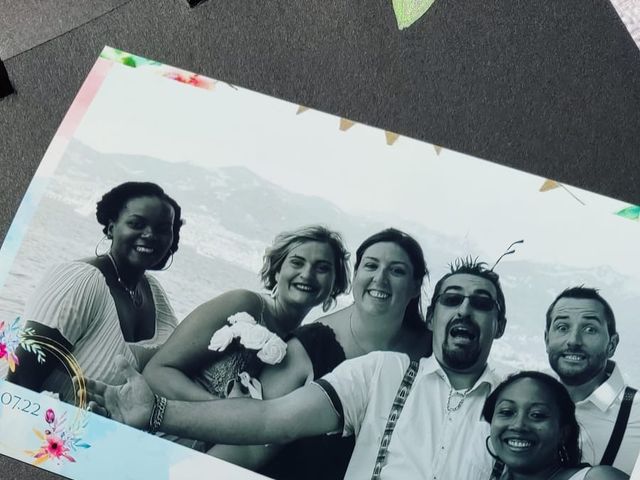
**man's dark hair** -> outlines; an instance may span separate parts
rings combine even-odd
[[[606,319],[609,336],[616,334],[616,326],[615,317],[612,309],[606,300],[599,294],[597,289],[582,286],[571,287],[566,289],[556,297],[549,307],[546,313],[546,330],[548,333],[552,319],[552,312],[556,304],[561,298],[584,299],[588,299],[597,301],[603,306]]]
[[[498,321],[506,326],[506,309],[505,298],[500,283],[498,274],[493,271],[488,269],[486,262],[479,262],[477,258],[467,257],[456,259],[450,266],[450,272],[445,275],[436,283],[431,302],[427,310],[427,320],[430,320],[434,312],[437,298],[440,293],[443,282],[450,277],[457,274],[468,274],[483,278],[491,282],[495,287],[497,296],[496,300],[498,304]]]

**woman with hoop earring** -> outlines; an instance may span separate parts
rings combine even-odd
[[[71,353],[82,370],[82,375],[117,384],[119,379],[112,367],[112,360],[120,353],[140,372],[160,345],[165,342],[178,323],[166,295],[159,282],[146,271],[165,269],[178,249],[179,234],[182,224],[181,207],[156,184],[147,182],[126,182],[107,192],[97,204],[96,216],[105,236],[96,248],[96,256],[54,266],[45,276],[28,302],[24,312],[25,326],[32,329],[44,341]],[[38,363],[36,356],[19,348],[18,352],[19,366],[7,376],[7,380],[36,391],[44,390],[57,393],[63,401],[73,402],[74,396],[67,368],[51,354],[44,363]],[[101,252],[97,250],[105,239],[111,241],[108,250]]]
[[[579,426],[575,416],[575,406],[565,387],[552,377],[543,373],[534,371],[522,371],[511,376],[497,387],[485,401],[482,416],[490,425],[490,435],[486,440],[487,451],[496,460],[490,480],[623,480],[629,478],[626,474],[610,466],[591,466],[581,463],[581,453],[579,445]]]

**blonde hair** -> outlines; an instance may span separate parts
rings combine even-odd
[[[346,249],[341,235],[321,225],[309,225],[290,231],[282,232],[276,236],[271,246],[266,248],[263,260],[263,265],[260,272],[262,282],[266,289],[271,290],[277,285],[276,273],[279,272],[287,255],[296,247],[310,241],[325,243],[330,246],[334,254],[335,279],[333,288],[323,306],[325,312],[334,303],[337,296],[350,290],[350,282],[349,253]]]

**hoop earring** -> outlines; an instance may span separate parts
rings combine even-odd
[[[485,442],[486,449],[490,456],[497,461],[501,461],[497,455],[491,450],[490,441],[490,435],[486,437]]]
[[[110,251],[111,245],[103,252],[102,253],[98,253],[98,249],[102,243],[105,239],[111,240],[113,238],[105,234],[99,241],[96,245],[94,252],[96,257],[100,257],[104,256]]]
[[[558,454],[560,462],[563,466],[569,462],[569,456],[566,447],[563,442],[559,448],[558,450]]]
[[[334,298],[330,296],[322,303],[322,309],[325,314],[328,311],[333,307],[335,300]]]
[[[171,254],[168,260],[169,261],[168,265],[166,265],[161,269],[158,271],[165,271],[167,270],[172,266],[174,258],[174,254],[173,250],[170,250]]]
[[[270,293],[270,297],[274,299],[276,298],[277,294],[277,286],[278,288],[277,282],[272,289]]]

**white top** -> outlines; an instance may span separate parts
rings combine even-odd
[[[481,417],[482,408],[489,393],[502,380],[488,367],[468,393],[461,407],[457,411],[447,412],[447,404],[451,389],[448,378],[433,356],[420,361],[418,372],[390,441],[386,465],[382,469],[381,478],[411,480],[438,479],[487,480],[494,462],[485,449],[485,440],[489,433],[489,425]],[[337,400],[336,411],[343,412],[343,435],[356,435],[356,445],[344,480],[361,480],[371,478],[382,435],[396,394],[410,361],[408,355],[392,352],[373,352],[368,355],[345,361],[332,372],[323,377],[336,392],[326,391],[329,397]],[[461,397],[453,396],[450,407],[458,405]]]
[[[581,444],[583,461],[595,465],[599,464],[610,438],[619,411],[625,388],[625,384],[620,369],[614,363],[614,368],[609,378],[585,399],[576,403],[576,416],[581,428]],[[634,398],[626,430],[613,466],[630,475],[640,452],[640,392]]]
[[[137,370],[139,363],[130,346],[137,348],[153,348],[163,344],[178,324],[166,294],[156,279],[149,275],[145,275],[150,285],[156,312],[156,329],[153,338],[129,344],[125,341],[121,329],[116,307],[105,278],[98,268],[83,262],[75,261],[54,266],[47,272],[28,302],[22,320],[31,320],[58,330],[73,347],[72,353],[86,377],[112,384],[124,381],[113,367],[113,360],[117,354],[122,354]],[[72,388],[69,373],[55,369],[43,383],[42,389],[60,393],[60,398],[73,402]],[[54,355],[45,350],[47,357]]]

